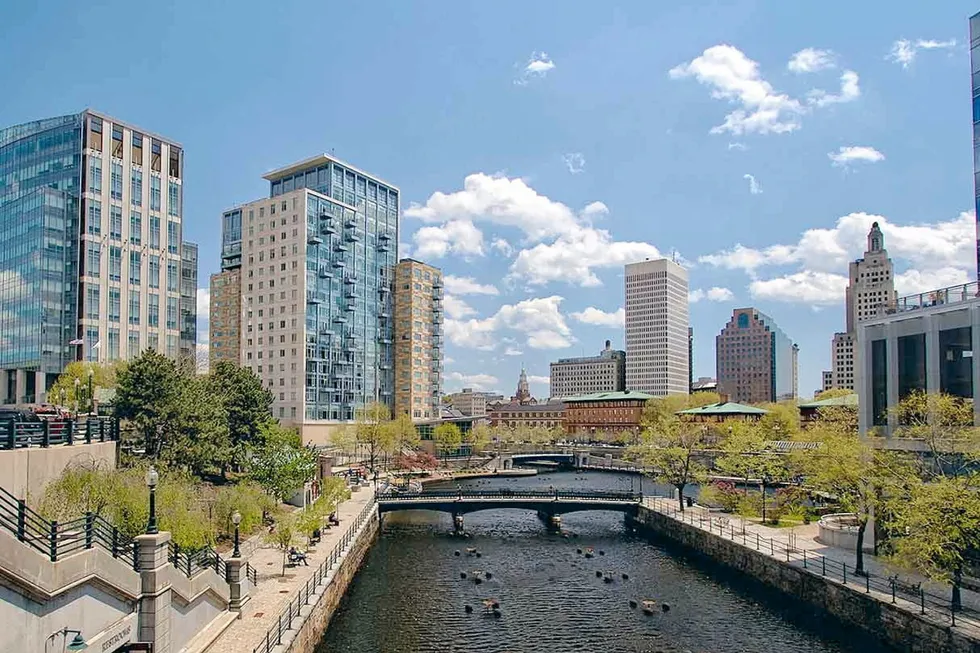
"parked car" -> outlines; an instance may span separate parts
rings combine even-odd
[[[41,418],[31,411],[26,409],[10,406],[0,406],[0,422],[14,421],[19,422],[40,422]]]

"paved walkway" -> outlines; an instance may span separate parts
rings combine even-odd
[[[855,564],[856,552],[827,545],[816,540],[820,528],[817,523],[786,528],[773,528],[735,515],[712,512],[699,505],[685,509],[684,521],[694,518],[693,524],[747,546],[768,552],[770,538],[774,543],[774,557],[781,558],[789,547],[791,553],[791,564],[798,567],[803,565],[799,558],[804,550],[810,560],[808,568],[819,574],[820,556],[848,567],[848,584],[864,585],[863,577],[850,576]],[[904,585],[920,583],[925,592],[945,598],[945,614],[948,618],[951,595],[951,585],[929,579],[922,575],[897,566],[880,557],[864,553],[864,567],[871,575],[884,581],[897,574]],[[965,612],[957,614],[957,627],[967,627],[975,636],[980,635],[980,593],[961,588],[961,600]],[[646,498],[644,504],[660,512],[681,518],[676,499]],[[890,593],[877,597],[890,603],[892,598]],[[919,605],[909,606],[918,612]],[[871,594],[880,594],[872,588]]]
[[[352,493],[352,498],[340,505],[337,511],[341,524],[323,532],[321,542],[307,552],[309,566],[286,567],[286,576],[282,575],[282,550],[259,539],[248,561],[257,571],[258,585],[251,588],[249,601],[242,610],[241,618],[235,621],[209,649],[207,653],[250,653],[263,641],[268,630],[276,621],[299,590],[313,574],[322,561],[328,556],[349,526],[373,496],[373,487],[363,487],[360,491]]]

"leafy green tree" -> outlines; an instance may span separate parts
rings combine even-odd
[[[678,404],[672,399],[667,397],[663,403],[648,405],[648,424],[643,433],[640,444],[628,449],[627,456],[647,468],[658,481],[672,485],[678,492],[678,498],[681,512],[685,509],[683,494],[685,487],[691,484],[701,483],[707,480],[707,469],[696,456],[707,442],[707,428],[680,420],[674,409]]]
[[[927,448],[932,464],[921,471],[928,478],[940,476],[955,476],[970,472],[980,460],[980,429],[973,424],[973,403],[948,394],[914,391],[900,401],[893,411],[897,424],[896,437],[920,442]]]
[[[446,453],[458,450],[462,443],[462,434],[459,426],[451,422],[445,422],[435,427],[433,431],[433,438],[439,450],[445,455]]]
[[[296,516],[292,514],[287,514],[281,516],[276,522],[272,531],[266,535],[265,539],[269,543],[274,545],[282,551],[282,568],[281,575],[285,576],[287,557],[289,549],[293,544],[297,534]]]
[[[104,365],[93,362],[74,361],[68,364],[47,393],[50,403],[55,403],[65,407],[73,406],[80,410],[87,410],[91,405],[92,398],[89,394],[89,372],[92,371],[92,388],[94,395],[101,389],[110,389],[115,387],[117,373],[125,364],[119,363]],[[77,379],[78,385],[74,384]]]
[[[723,454],[715,461],[718,468],[732,475],[748,480],[753,479],[758,480],[761,486],[761,505],[763,522],[767,521],[767,490],[776,485],[789,481],[793,476],[789,457],[775,451],[768,445],[770,431],[761,423],[740,422],[732,424],[730,434],[722,445]]]
[[[471,459],[474,454],[482,454],[491,443],[492,435],[490,427],[484,423],[476,423],[470,428],[468,432],[462,435],[464,443],[468,445]]]
[[[369,465],[372,470],[376,468],[376,461],[379,454],[392,450],[394,439],[391,423],[391,415],[387,405],[381,402],[373,402],[355,411],[355,429],[357,441],[368,447],[369,457]]]
[[[250,369],[242,367],[230,361],[219,361],[211,368],[208,379],[215,398],[219,399],[226,413],[231,449],[231,460],[222,460],[221,470],[224,477],[229,465],[239,470],[244,469],[252,454],[261,444],[260,436],[263,425],[272,420],[272,409],[273,395]]]
[[[216,401],[208,378],[195,376],[183,379],[178,389],[180,397],[174,431],[161,447],[161,458],[173,468],[184,468],[199,476],[203,476],[210,470],[224,471],[231,462],[234,450],[230,437],[228,417],[222,402]]]
[[[183,381],[173,360],[149,348],[117,373],[117,391],[115,399],[116,416],[131,422],[142,436],[146,455],[152,458],[158,458],[166,441],[175,435],[181,406],[181,385]]]
[[[394,453],[399,454],[407,450],[414,450],[419,446],[420,440],[420,436],[417,429],[410,416],[406,413],[401,413],[391,422],[392,438],[394,445]]]
[[[814,401],[818,401],[842,397],[848,396],[855,393],[853,390],[842,388],[831,388],[826,390],[820,391],[814,394]]]
[[[801,431],[799,409],[794,400],[774,403],[765,404],[762,408],[768,411],[757,423],[768,440],[790,440]]]
[[[279,503],[284,502],[315,477],[318,469],[318,455],[313,449],[301,446],[299,435],[294,431],[285,429],[274,423],[269,423],[262,427],[263,447],[256,453],[251,476]]]

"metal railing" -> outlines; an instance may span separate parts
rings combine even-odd
[[[179,546],[171,541],[168,545],[168,559],[174,566],[188,577],[192,578],[205,569],[212,569],[222,578],[227,580],[228,575],[226,563],[217,552],[209,545],[193,551],[182,551]]]
[[[875,592],[880,600],[888,600],[906,610],[934,616],[953,626],[960,624],[980,626],[980,611],[965,606],[953,611],[951,596],[942,596],[924,588],[922,583],[903,580],[897,576],[885,577],[865,571],[858,574],[854,566],[796,546],[792,533],[789,541],[763,536],[756,532],[746,531],[744,519],[739,525],[732,519],[708,516],[692,510],[681,511],[673,499],[647,497],[646,501],[655,511],[774,558],[788,565],[803,569],[807,573],[823,577],[868,594]]]
[[[117,441],[119,437],[118,421],[110,417],[89,417],[85,418],[31,422],[8,420],[0,420],[0,450],[8,450],[31,447],[44,447]]]
[[[492,491],[468,490],[424,490],[420,492],[399,492],[388,490],[378,495],[377,500],[383,502],[428,500],[469,499],[485,499],[489,500],[512,499],[584,500],[597,500],[635,503],[643,499],[642,494],[622,491],[587,490],[565,490],[557,489],[541,490],[507,489]]]
[[[47,556],[53,563],[74,553],[98,546],[109,552],[113,557],[123,559],[136,570],[138,566],[138,555],[134,540],[124,535],[113,525],[102,517],[90,512],[81,517],[61,522],[45,518],[27,506],[25,501],[0,488],[0,527],[11,533],[21,542]]]
[[[360,528],[371,515],[376,503],[373,497],[351,524],[326,558],[318,567],[304,585],[290,601],[286,609],[280,614],[275,623],[267,632],[262,642],[253,649],[253,653],[270,653],[274,647],[282,643],[283,634],[291,629],[293,621],[300,616],[301,609],[308,605],[310,600],[335,564],[339,563],[348,547],[353,541]]]
[[[249,580],[253,587],[257,586],[258,582],[257,577],[257,572],[254,567],[252,567],[250,563],[246,563],[245,566],[246,578]]]
[[[935,290],[928,292],[899,297],[894,308],[886,307],[885,313],[899,313],[917,309],[965,302],[980,297],[980,283],[974,281],[968,283]]]

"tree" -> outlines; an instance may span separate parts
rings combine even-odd
[[[853,390],[842,388],[831,388],[826,390],[820,391],[814,394],[814,401],[818,401],[842,397],[849,396],[855,393]]]
[[[50,403],[56,403],[62,406],[74,406],[79,410],[86,410],[90,407],[92,398],[89,394],[89,372],[92,371],[92,386],[93,394],[102,389],[115,387],[117,373],[124,364],[120,363],[107,365],[91,362],[74,361],[68,364],[47,393]]]
[[[392,449],[392,444],[394,440],[390,417],[390,412],[387,405],[381,402],[373,402],[355,411],[355,420],[356,438],[358,442],[367,446],[369,450],[369,464],[372,471],[376,466],[376,459],[378,454]]]
[[[475,454],[483,453],[491,441],[492,436],[490,427],[484,423],[477,423],[472,426],[468,432],[462,435],[464,442],[469,445],[469,449],[470,459]]]
[[[747,482],[751,479],[757,479],[761,486],[761,501],[763,524],[767,519],[767,490],[777,484],[788,481],[792,475],[787,457],[770,449],[768,442],[768,433],[764,425],[760,423],[739,422],[733,423],[728,437],[722,444],[723,455],[715,462],[717,466],[731,475],[744,478]]]
[[[445,422],[435,427],[433,431],[433,438],[438,448],[444,455],[448,452],[458,450],[462,442],[462,434],[459,426],[451,422]]]
[[[944,476],[915,486],[897,518],[897,525],[907,533],[896,542],[896,559],[937,579],[952,582],[952,610],[962,609],[961,594],[962,577],[968,553],[980,547],[980,478],[973,473],[956,476]]]
[[[707,481],[707,469],[696,457],[706,443],[707,427],[682,421],[676,414],[676,406],[684,404],[669,396],[648,402],[645,412],[648,420],[639,445],[629,448],[627,456],[640,462],[643,467],[649,468],[656,479],[677,489],[680,509],[684,510],[683,490],[688,485]]]
[[[762,407],[769,412],[759,420],[758,425],[769,440],[790,440],[800,431],[800,420],[799,409],[794,400],[775,403],[766,404]]]
[[[177,419],[180,409],[180,387],[182,380],[173,361],[149,348],[117,374],[117,391],[115,399],[116,416],[131,422],[143,437],[145,454],[153,459],[158,457],[165,441],[175,433]]]
[[[276,546],[282,550],[282,576],[285,576],[285,571],[288,552],[294,541],[296,534],[296,517],[293,515],[284,515],[277,520],[272,531],[266,537],[267,542]]]
[[[179,402],[174,421],[174,430],[170,437],[163,442],[160,451],[161,458],[174,468],[183,467],[198,476],[204,476],[209,470],[216,469],[223,474],[233,459],[234,448],[230,438],[228,416],[222,401],[215,401],[211,386],[207,378],[194,376],[183,380],[178,388]]]
[[[230,459],[220,466],[223,477],[229,465],[242,470],[249,459],[251,452],[261,445],[260,436],[262,426],[273,419],[271,406],[273,401],[273,396],[251,369],[241,367],[230,361],[218,361],[211,369],[208,377],[209,385],[226,412],[231,451]]]
[[[980,430],[973,424],[973,406],[971,402],[948,394],[913,391],[899,402],[893,412],[897,424],[896,437],[920,441],[926,446],[933,462],[931,466],[922,470],[923,475],[929,478],[959,475],[970,471],[980,460]]]
[[[394,446],[394,453],[401,453],[407,450],[412,450],[418,447],[420,442],[420,436],[416,427],[411,418],[408,414],[403,412],[396,417],[391,423],[391,428],[392,432],[391,436]]]
[[[262,428],[263,447],[257,452],[253,467],[252,476],[277,502],[284,502],[315,477],[319,465],[317,453],[313,449],[301,446],[298,434],[294,431],[285,429],[274,423],[269,423]]]
[[[356,451],[357,443],[357,438],[356,429],[353,425],[345,424],[341,424],[332,429],[329,434],[329,438],[330,444],[342,453],[348,456],[353,456]]]

